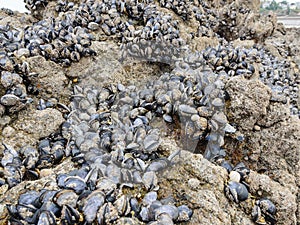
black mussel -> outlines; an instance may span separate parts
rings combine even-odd
[[[225,188],[225,194],[228,198],[236,203],[238,203],[247,199],[249,195],[249,193],[245,185],[244,184],[233,181],[229,181],[227,186]]]

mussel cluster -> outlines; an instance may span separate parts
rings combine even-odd
[[[226,169],[229,174],[229,180],[227,185],[225,188],[225,194],[228,198],[236,203],[240,203],[240,202],[245,200],[248,199],[249,195],[248,189],[249,185],[247,182],[247,178],[250,172],[250,169],[245,166],[242,162],[238,164],[234,167],[232,169],[232,165],[226,161],[224,161],[220,164]]]
[[[264,224],[272,224],[270,225],[276,224],[275,213],[276,215],[276,207],[273,202],[266,198],[263,198],[256,201],[252,212],[253,220],[256,223],[261,225]]]
[[[138,58],[142,60],[156,62],[163,62],[169,64],[175,59],[172,58],[178,58],[181,52],[181,48],[185,45],[185,41],[181,38],[179,32],[178,21],[174,20],[171,15],[162,12],[158,10],[156,6],[151,4],[145,8],[142,17],[143,15],[144,26],[127,26],[126,30],[122,34],[122,44],[123,58],[132,57],[136,59]]]
[[[229,179],[224,189],[225,195],[232,201],[238,204],[243,201],[247,200],[250,196],[249,187],[249,179],[250,169],[246,167],[244,163],[239,163],[234,167],[227,161],[223,158],[219,158],[217,162],[223,167],[227,170]],[[257,224],[263,225],[264,224],[272,224],[270,225],[276,224],[277,221],[275,217],[276,211],[276,207],[270,199],[266,198],[262,198],[255,201],[253,205],[252,214],[252,220]],[[254,195],[252,198],[256,198]]]
[[[224,94],[222,90],[223,84],[220,77],[207,68],[200,67],[194,70],[186,62],[178,62],[175,69],[170,73],[166,73],[160,76],[157,80],[148,82],[144,88],[131,85],[127,87],[121,84],[116,85],[111,85],[100,90],[75,87],[73,96],[74,100],[71,105],[71,109],[72,113],[67,121],[66,130],[72,129],[72,136],[76,144],[85,154],[92,151],[88,148],[100,146],[105,149],[112,150],[115,159],[124,160],[124,150],[134,151],[136,155],[146,160],[154,153],[159,145],[160,134],[158,129],[152,129],[150,125],[152,121],[159,117],[169,124],[175,123],[184,131],[182,136],[186,136],[189,140],[187,143],[196,143],[194,147],[188,146],[183,147],[193,152],[198,142],[203,142],[208,140],[208,146],[206,150],[206,156],[210,159],[217,156],[225,154],[220,147],[224,144],[224,140],[225,126],[228,124],[227,119],[223,111],[224,107]],[[98,129],[102,130],[99,138],[97,134]],[[95,155],[90,158],[95,159]],[[87,95],[87,99],[83,97]]]
[[[159,2],[161,7],[167,8],[172,10],[177,14],[184,20],[192,19],[190,18],[193,16],[192,11],[192,5],[187,3],[189,2],[188,1],[182,0],[183,1],[173,0],[160,0]]]
[[[33,76],[25,59],[38,55],[67,67],[84,57],[93,56],[97,53],[91,48],[92,42],[112,38],[121,45],[122,61],[130,58],[171,65],[172,71],[159,75],[156,79],[139,86],[135,85],[111,84],[101,88],[75,86],[70,105],[60,105],[68,112],[67,119],[58,132],[38,141],[37,147],[25,146],[17,151],[6,144],[1,158],[0,183],[10,188],[25,180],[35,180],[39,178],[39,170],[50,168],[59,163],[66,157],[71,157],[78,167],[69,173],[57,175],[53,188],[26,192],[20,196],[16,205],[9,205],[10,222],[17,224],[56,224],[58,220],[63,224],[83,224],[87,223],[110,224],[136,224],[141,221],[151,224],[170,224],[187,221],[191,218],[193,212],[185,205],[180,205],[172,198],[158,198],[158,174],[173,166],[174,160],[181,151],[163,153],[160,148],[163,126],[169,129],[182,149],[203,153],[206,158],[212,161],[225,157],[226,153],[223,148],[225,132],[234,133],[236,129],[228,123],[224,110],[227,97],[224,92],[224,83],[229,77],[241,75],[249,79],[258,73],[261,80],[273,89],[272,101],[290,102],[292,114],[299,115],[298,100],[298,75],[291,72],[291,67],[288,61],[280,61],[265,49],[258,44],[251,48],[233,47],[223,37],[228,33],[237,32],[236,37],[241,35],[235,28],[238,13],[248,14],[244,8],[235,8],[233,4],[218,17],[219,13],[207,1],[151,0],[88,0],[79,2],[36,0],[25,0],[27,8],[40,19],[23,29],[18,29],[10,25],[0,26],[0,69],[1,73],[0,94],[0,117],[19,111],[33,101],[29,95],[38,95],[39,89],[31,84],[29,76]],[[249,197],[247,178],[249,171],[242,162],[234,167],[225,163],[229,176],[229,181],[225,188],[225,195],[237,204]],[[257,224],[275,223],[276,208],[269,199],[259,199],[253,210],[253,219]],[[219,39],[220,45],[216,47],[209,47],[202,51],[190,52],[188,45],[193,37],[212,36]],[[179,21],[175,20],[173,14],[166,13],[162,8],[171,9],[186,22],[193,19],[197,22],[196,33],[188,33],[190,40],[186,40],[181,36]],[[40,13],[49,3],[55,7],[55,18],[43,18]],[[39,111],[57,105],[57,100],[40,99],[38,105]],[[206,149],[198,148],[204,145]]]
[[[5,111],[9,113],[17,112],[25,107],[29,103],[33,100],[27,96],[31,93],[35,95],[39,93],[39,89],[31,84],[29,76],[34,76],[29,69],[29,65],[26,61],[26,58],[38,55],[44,56],[45,58],[61,64],[65,66],[69,66],[71,62],[79,61],[81,57],[93,55],[96,53],[89,48],[93,38],[86,30],[88,29],[78,26],[74,26],[72,21],[67,19],[63,21],[55,22],[55,19],[46,19],[38,22],[33,25],[28,27],[24,30],[16,29],[8,25],[0,27],[0,42],[1,50],[0,54],[1,84],[2,89],[0,95],[0,115],[2,116]]]
[[[4,82],[3,86],[7,94],[1,102],[1,112],[6,109],[12,112],[18,111],[32,100],[26,98],[27,94],[38,93],[38,88],[31,85],[28,76],[30,72],[26,58],[37,55],[41,55],[48,59],[68,67],[72,62],[78,62],[81,57],[96,55],[90,47],[93,40],[104,38],[108,36],[113,36],[122,43],[123,57],[137,57],[148,61],[170,63],[186,54],[184,50],[188,41],[182,38],[179,31],[178,21],[174,19],[172,15],[164,12],[152,1],[97,1],[88,0],[76,5],[74,2],[60,1],[54,2],[56,6],[57,17],[41,19],[32,25],[22,30],[14,28],[8,25],[0,27],[0,44],[3,50],[0,54],[0,64],[1,70],[20,75],[21,79],[13,80],[13,78],[8,78],[10,82]],[[259,61],[262,65],[259,72],[262,80],[273,88],[273,99],[291,103],[291,113],[299,114],[298,103],[298,83],[294,81],[297,75],[290,72],[290,65],[286,62],[279,61],[259,45],[250,49],[241,49],[232,47],[223,39],[223,44],[218,48],[208,48],[201,55],[214,71],[223,72],[230,76],[241,75],[251,76],[254,72],[253,60]],[[222,27],[226,30],[230,25],[221,23],[215,8],[204,1],[192,3],[188,1],[160,1],[159,4],[163,7],[170,8],[185,18],[189,15],[195,17],[199,24],[198,34],[190,34],[192,38],[196,36],[212,36],[206,33],[212,33],[221,40],[221,36],[215,31]],[[46,7],[49,1],[26,1],[27,6],[32,12],[39,11],[41,7]],[[249,13],[241,5],[236,11],[235,16],[239,13]],[[1,75],[5,79],[10,76],[6,75]],[[95,34],[104,33],[100,37]],[[232,12],[227,15],[232,18]],[[129,20],[123,20],[124,15]]]
[[[24,180],[35,180],[39,178],[39,170],[53,167],[53,165],[58,164],[62,160],[65,155],[65,150],[66,140],[60,134],[56,134],[51,137],[48,137],[39,141],[37,148],[30,146],[25,146],[21,148],[17,151],[9,145],[4,144],[5,150],[4,148],[3,156],[1,159],[1,181],[2,185],[6,185],[10,188],[18,184]]]
[[[224,136],[227,120],[223,110],[224,106],[223,85],[221,78],[210,69],[202,66],[192,68],[185,62],[176,62],[176,68],[170,73],[165,73],[156,80],[148,82],[144,87],[117,85],[112,84],[99,90],[92,88],[75,86],[67,121],[62,124],[61,133],[40,141],[37,150],[30,147],[24,147],[19,151],[21,155],[8,147],[4,154],[2,166],[8,172],[12,165],[15,170],[10,173],[5,173],[4,179],[11,187],[25,179],[38,179],[38,169],[49,168],[59,162],[64,156],[71,157],[79,168],[67,174],[61,174],[57,176],[57,184],[60,191],[72,196],[76,195],[78,199],[84,198],[88,202],[90,197],[92,206],[80,206],[80,201],[70,204],[55,203],[56,195],[50,198],[51,203],[42,201],[28,209],[35,215],[33,223],[37,223],[40,218],[47,218],[50,224],[56,218],[66,222],[65,216],[79,218],[67,223],[78,223],[81,214],[87,222],[98,221],[112,222],[120,217],[129,215],[136,206],[134,216],[145,222],[156,221],[154,222],[167,221],[171,224],[177,221],[186,221],[191,217],[192,211],[186,206],[175,207],[176,202],[171,203],[166,200],[159,200],[151,196],[152,202],[130,207],[130,199],[137,196],[125,195],[121,190],[127,188],[135,190],[145,189],[146,193],[144,198],[149,195],[156,195],[159,188],[157,174],[172,166],[174,159],[181,151],[172,152],[169,156],[162,155],[159,148],[161,141],[160,126],[167,126],[175,123],[179,128],[181,140],[186,150],[195,151],[199,143],[208,141],[207,148],[205,154],[208,159],[226,155],[221,147],[224,143]],[[12,205],[9,210],[12,217],[11,221],[22,221],[28,219],[19,214],[25,210],[18,211],[18,206]],[[116,213],[108,217],[110,210]],[[126,205],[116,206],[120,203]],[[75,213],[73,217],[68,214]]]
[[[198,21],[197,25],[198,25],[196,32],[191,32],[191,37],[200,37],[204,36],[211,37],[215,37],[219,36],[218,29],[219,25],[223,20],[218,17],[218,13],[219,14],[212,4],[212,2],[200,1],[195,1],[183,0],[177,1],[179,0],[160,0],[159,3],[161,7],[165,8],[170,9],[179,16],[185,21],[189,21],[194,18]]]
[[[196,142],[189,150],[193,151],[197,144],[210,136],[210,143],[206,151],[208,158],[218,156],[223,152],[220,148],[223,142],[222,132],[227,121],[218,109],[223,107],[222,93],[217,84],[219,80],[211,70],[190,70],[190,74],[185,73],[188,65],[178,65],[174,73],[166,73],[157,80],[148,82],[144,87],[137,87],[133,85],[125,86],[121,84],[108,86],[101,89],[74,87],[73,101],[70,106],[72,112],[62,127],[64,137],[69,139],[69,152],[76,163],[83,165],[88,165],[89,173],[82,178],[75,178],[69,175],[58,175],[58,185],[62,188],[68,189],[72,188],[79,193],[87,189],[113,194],[111,190],[113,186],[118,193],[122,193],[122,188],[142,188],[146,190],[143,202],[147,199],[148,203],[137,206],[139,210],[134,213],[137,218],[144,222],[156,221],[150,224],[171,223],[178,221],[188,221],[193,212],[186,206],[175,207],[174,203],[167,203],[163,200],[158,201],[156,192],[159,188],[157,174],[172,166],[172,160],[181,152],[177,151],[167,156],[162,155],[159,148],[161,140],[160,126],[177,122],[183,131],[183,135],[188,139],[187,143]],[[96,213],[103,210],[100,203],[94,209]],[[127,211],[118,216],[126,216],[131,211],[124,206]],[[128,202],[132,196],[126,196],[122,197]],[[78,185],[74,185],[71,181],[77,180]],[[204,114],[200,117],[198,110]],[[208,120],[212,127],[208,128]],[[94,221],[96,216],[89,220]],[[109,191],[104,187],[110,187]],[[114,199],[111,195],[109,199]]]
[[[253,31],[253,33],[245,29],[249,29],[250,30],[254,28],[239,29],[241,28],[236,25],[242,21],[243,14],[244,15],[250,15],[248,14],[252,12],[248,9],[246,9],[234,3],[231,3],[224,7],[219,16],[221,21],[216,32],[223,37],[224,37],[228,40],[234,40],[238,37],[243,40],[248,38],[252,40],[254,33],[255,35],[255,31]]]
[[[259,78],[262,82],[270,87],[272,91],[272,96],[271,101],[285,103],[289,102],[290,106],[290,111],[292,115],[300,115],[297,101],[299,94],[299,75],[293,71],[289,61],[287,60],[280,60],[272,55],[260,45],[255,45],[251,48],[248,49],[239,47],[235,48],[229,45],[225,46],[219,46],[215,48],[209,47],[202,52],[204,61],[214,71],[219,74],[225,74],[228,76],[233,76],[242,75],[247,78],[251,78],[255,73],[259,74]]]
[[[47,0],[24,0],[26,8],[32,12],[40,10],[43,8],[45,8],[48,4],[49,1]]]
[[[132,0],[133,1],[87,1],[75,6],[73,2],[59,1],[56,2],[57,17],[43,18],[23,29],[17,29],[7,24],[0,27],[0,44],[1,48],[0,57],[1,83],[4,87],[5,93],[0,93],[1,97],[5,95],[1,100],[0,111],[1,115],[6,111],[11,112],[15,112],[25,107],[26,103],[30,102],[32,98],[27,98],[27,94],[38,94],[38,87],[31,85],[29,76],[33,75],[30,70],[26,58],[39,55],[67,67],[73,62],[78,62],[81,57],[96,55],[90,47],[93,40],[95,40],[95,31],[101,31],[105,37],[113,35],[125,44],[135,39],[135,42],[146,40],[155,40],[156,43],[163,40],[176,46],[181,45],[183,41],[179,38],[179,33],[177,25],[178,22],[174,21],[170,15],[165,15],[161,12],[157,10],[155,5],[150,1],[141,2]],[[147,43],[145,54],[149,57],[156,58],[165,54],[164,49],[167,44],[156,47],[156,51],[150,47],[153,43],[153,41]],[[37,12],[47,5],[49,1],[26,1],[27,7],[33,12]],[[121,19],[121,15],[125,15],[131,20],[127,21]],[[144,25],[137,26],[132,20],[138,21]],[[178,50],[174,48],[168,55],[169,56]],[[143,48],[134,50],[139,54]],[[131,47],[135,49],[136,45]]]
[[[26,73],[28,72],[28,66],[26,63],[22,63],[18,58],[19,56],[15,52],[20,48],[22,41],[22,32],[7,25],[5,26],[0,26],[0,44],[1,48],[0,53],[0,69],[1,73],[0,84],[1,89],[0,94],[0,116],[3,116],[5,112],[13,112],[18,111],[26,106],[26,104],[31,102],[33,100],[27,96],[27,91],[28,86],[24,84],[27,82],[22,75],[23,72]]]
[[[77,186],[77,192],[72,189],[55,190],[29,191],[21,195],[16,206],[12,205],[7,206],[12,217],[11,222],[18,224],[57,224],[57,218],[60,218],[59,224],[89,224],[93,223],[100,224],[141,224],[137,218],[131,216],[136,214],[141,220],[146,221],[157,220],[147,224],[173,224],[173,220],[178,222],[187,221],[192,216],[192,212],[188,207],[184,205],[176,207],[172,199],[167,198],[165,199],[157,200],[157,193],[153,191],[146,194],[141,200],[134,197],[129,198],[125,195],[119,194],[116,190],[116,186],[108,181],[102,180],[102,189],[78,191],[83,188],[81,184],[84,184],[85,180],[76,175],[67,179],[66,183],[73,186]],[[81,176],[83,175],[84,171],[81,171]]]

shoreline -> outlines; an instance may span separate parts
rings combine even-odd
[[[286,28],[300,28],[300,16],[277,16],[277,18],[278,22],[279,22],[283,23]]]

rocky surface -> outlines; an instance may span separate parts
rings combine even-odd
[[[246,201],[238,205],[229,201],[223,194],[223,188],[228,179],[228,173],[224,168],[214,165],[199,155],[192,154],[184,150],[181,154],[181,160],[171,169],[164,174],[162,181],[163,185],[159,192],[166,196],[171,193],[179,198],[179,200],[189,205],[194,208],[194,215],[191,220],[190,224],[196,224],[200,222],[206,224],[252,224],[250,213],[252,208],[253,201],[258,198],[265,197],[272,199],[278,207],[278,224],[297,224],[296,214],[298,204],[296,194],[292,188],[292,186],[281,184],[273,180],[268,175],[260,174],[252,170],[249,177],[250,183],[250,188],[253,198]],[[162,147],[168,149],[176,149],[176,144],[170,140],[165,140]],[[294,184],[294,188],[297,186]]]
[[[42,138],[46,137],[53,133],[57,131],[64,120],[62,115],[57,109],[48,109],[42,110],[29,109],[25,111],[20,112],[18,119],[13,123],[9,125],[11,126],[6,126],[2,131],[2,138],[1,142],[11,145],[14,147],[19,148],[27,144],[31,145],[35,145],[38,140]]]
[[[51,61],[46,61],[44,57],[36,56],[37,57],[32,57],[27,60],[31,73],[28,79],[30,83],[38,88],[39,94],[42,98],[47,98],[45,99],[53,98],[58,98],[61,102],[65,102],[71,94],[68,85],[69,81],[66,76],[62,67]]]
[[[297,102],[273,101],[274,91],[260,79],[262,63],[254,62],[255,72],[251,77],[240,75],[225,79],[225,90],[228,95],[225,104],[225,111],[228,121],[238,131],[226,134],[224,147],[227,153],[227,157],[234,165],[242,161],[251,169],[249,177],[249,189],[252,197],[239,204],[230,201],[223,193],[229,178],[226,169],[205,159],[201,154],[194,154],[184,149],[174,165],[158,176],[159,189],[158,194],[160,198],[173,196],[177,205],[186,204],[194,211],[190,221],[183,224],[254,224],[251,214],[254,201],[264,197],[268,198],[276,205],[277,211],[276,216],[277,224],[289,224],[294,225],[300,223],[300,121],[298,116],[289,114],[291,104],[300,106],[300,97]],[[99,88],[105,85],[121,83],[140,85],[150,80],[155,80],[165,72],[170,72],[173,65],[134,60],[122,64],[120,60],[120,43],[105,36],[102,31],[95,31],[96,40],[91,45],[91,49],[95,51],[96,55],[82,58],[66,67],[40,56],[27,57],[19,59],[28,63],[30,72],[26,81],[39,90],[37,94],[30,93],[27,86],[28,95],[33,101],[29,106],[11,113],[7,107],[0,104],[0,142],[10,145],[18,149],[25,145],[37,146],[39,140],[59,131],[68,114],[66,109],[57,105],[57,101],[67,106],[71,102],[74,83],[83,87],[92,85]],[[172,10],[156,6],[161,10],[169,13],[179,21],[179,29],[192,50],[202,51],[208,47],[216,47],[224,42],[224,38],[236,48],[243,47],[250,49],[259,43],[273,56],[280,60],[285,59],[289,62],[291,74],[299,74],[299,30],[295,29],[286,29],[276,22],[276,17],[272,15],[265,17],[258,14],[258,1],[207,1],[207,7],[198,7],[217,24],[206,25],[207,31],[196,31],[196,20],[185,21]],[[18,196],[26,190],[40,190],[46,187],[52,190],[57,190],[56,176],[61,173],[67,173],[77,166],[71,162],[70,157],[65,157],[59,165],[40,170],[40,178],[33,181],[26,180],[11,188],[1,183],[0,208],[0,219],[4,225],[9,217],[5,204],[16,204]],[[8,21],[16,27],[22,28],[53,13],[56,1],[50,1],[49,5],[36,13],[36,17],[20,14],[10,14],[1,10],[0,25],[6,25]],[[175,139],[166,128],[159,150],[166,156],[180,148]],[[56,99],[53,107],[41,110],[37,109],[40,99],[48,100],[52,98]],[[9,84],[4,81],[0,83],[0,98],[9,88]],[[208,34],[192,38],[183,29]],[[207,8],[215,10],[217,17],[209,15]],[[299,75],[293,80],[300,91]],[[9,70],[9,67],[1,67],[2,76],[4,70]],[[2,179],[4,172],[1,166],[0,176]],[[0,151],[3,155],[4,146],[0,146]],[[238,12],[239,8],[250,11]],[[123,218],[115,223],[122,224]],[[144,224],[136,220],[134,224]]]
[[[232,118],[232,122],[238,124],[240,130],[252,130],[257,121],[257,119],[267,114],[267,109],[271,95],[271,90],[258,80],[248,80],[242,77],[234,77],[228,81],[225,88],[229,95],[230,99],[228,109],[229,119]]]

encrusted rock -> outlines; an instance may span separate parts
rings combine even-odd
[[[50,108],[43,110],[36,110],[31,108],[30,110],[20,112],[18,120],[14,122],[9,130],[11,131],[15,130],[14,135],[8,135],[12,132],[7,133],[6,131],[0,141],[11,145],[15,147],[21,147],[27,144],[34,146],[40,138],[49,136],[52,133],[58,130],[60,125],[64,120],[62,114],[58,110]],[[6,128],[5,131],[7,130],[9,128]]]
[[[227,83],[225,88],[229,95],[230,99],[228,103],[228,110],[229,120],[238,124],[242,130],[252,130],[259,117],[267,114],[267,109],[271,95],[271,91],[268,87],[258,80],[248,80],[241,76],[237,76],[229,79]]]
[[[239,204],[232,204],[224,195],[224,185],[228,179],[228,175],[226,171],[223,167],[216,166],[205,159],[200,155],[195,155],[186,151],[182,151],[180,158],[181,163],[176,164],[176,166],[171,168],[160,177],[162,184],[159,192],[162,196],[171,194],[177,196],[178,200],[194,209],[194,214],[189,224],[197,224],[200,220],[202,224],[253,224],[251,216],[252,204],[250,199]],[[250,193],[258,199],[263,197],[267,197],[272,200],[276,206],[277,210],[276,218],[279,224],[296,224],[297,202],[297,198],[294,192],[287,186],[285,187],[273,180],[268,176],[259,174],[252,170],[249,177]],[[173,141],[168,140],[164,140],[163,148],[176,149]]]
[[[31,74],[27,77],[31,82],[38,90],[41,97],[47,99],[53,97],[59,98],[60,101],[65,100],[70,93],[69,89],[67,88],[68,80],[61,66],[51,61],[46,61],[44,57],[40,56],[36,56],[27,59],[27,61],[31,69]]]
[[[67,73],[67,77],[78,78],[81,80],[82,85],[91,85],[91,84],[99,86],[113,82],[120,82],[125,81],[125,73],[119,61],[120,57],[119,53],[121,49],[117,45],[111,42],[94,42],[91,47],[98,53],[96,57],[83,58],[80,63],[75,63],[68,69]]]
[[[49,135],[57,130],[64,120],[61,113],[58,110],[50,108],[48,108],[44,110],[35,110],[27,111],[21,114],[19,120],[12,126],[16,129],[20,131],[23,131],[34,136],[37,140],[43,137],[49,136]]]

